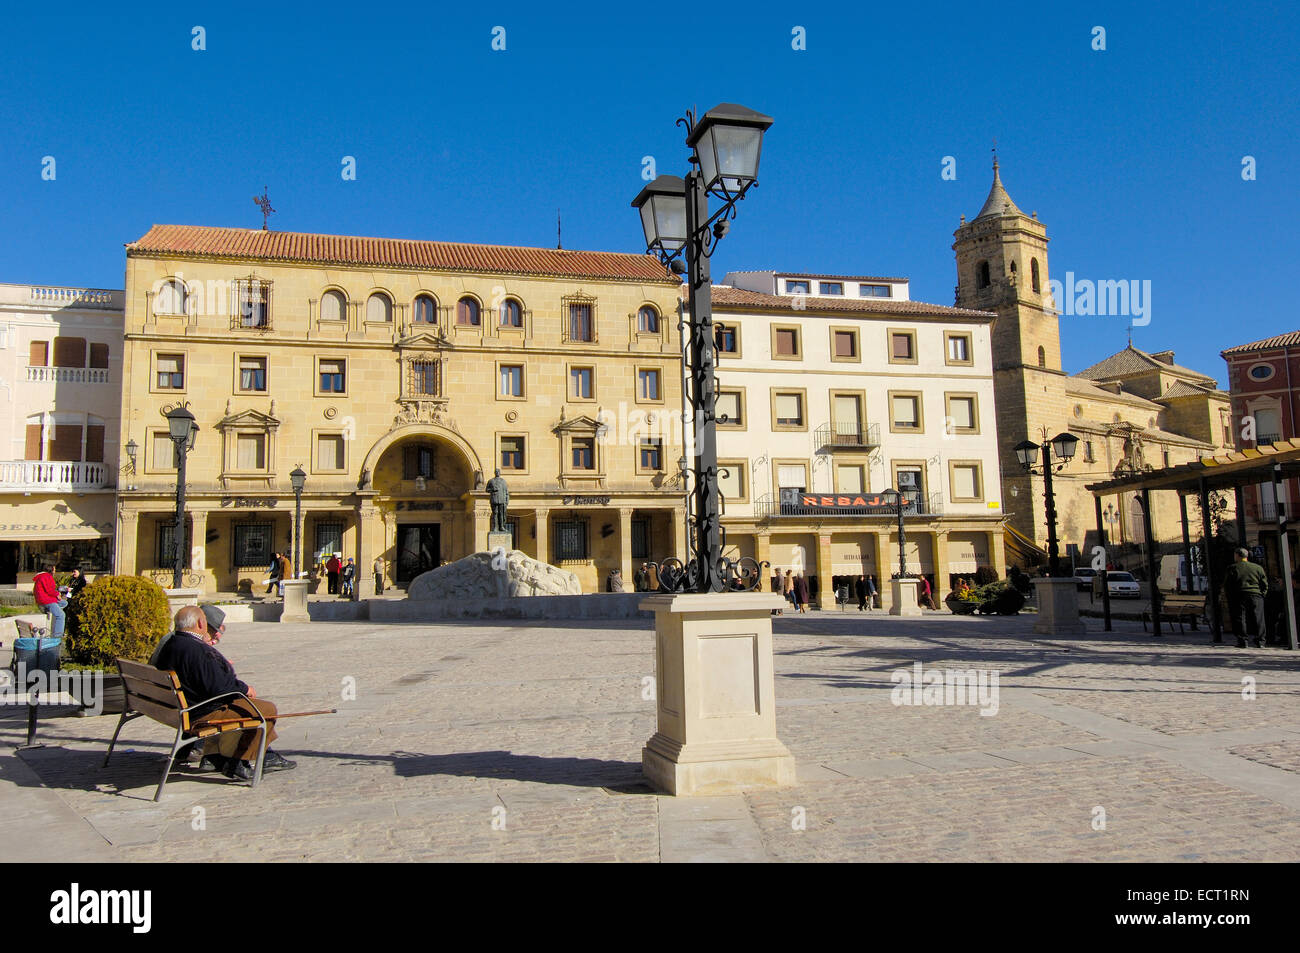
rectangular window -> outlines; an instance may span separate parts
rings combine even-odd
[[[896,471],[897,486],[907,501],[915,505],[918,509],[922,507],[924,490],[924,475],[921,467],[909,466],[899,466]]]
[[[859,293],[860,297],[890,297],[892,292],[889,285],[879,285],[859,284]]]
[[[961,334],[948,334],[947,339],[947,364],[972,364],[971,353],[971,341],[969,335]]]
[[[500,396],[511,397],[523,397],[523,378],[524,370],[522,365],[500,365]]]
[[[326,360],[322,359],[319,363],[319,370],[320,392],[325,393],[337,393],[341,394],[345,392],[346,376],[346,359],[336,359]]]
[[[158,568],[174,568],[176,555],[174,546],[175,538],[175,525],[173,521],[159,523],[157,527],[155,556]],[[190,549],[192,530],[187,521],[185,529],[186,541],[186,557]],[[190,568],[190,558],[184,558],[183,568]]]
[[[573,341],[590,342],[594,341],[592,314],[592,305],[588,303],[576,302],[571,302],[568,307],[569,329],[569,340]]]
[[[731,428],[743,428],[745,423],[743,418],[741,392],[737,391],[725,391],[719,390],[717,394],[715,405],[715,413],[717,417],[717,426]],[[726,420],[721,419],[725,416]]]
[[[42,437],[42,425],[38,423],[28,423],[25,429],[25,454],[24,459],[30,461],[44,460]]]
[[[176,446],[168,433],[154,433],[153,438],[153,469],[160,470],[176,469],[178,465]]]
[[[1094,450],[1092,441],[1084,441],[1084,461],[1090,463],[1095,462]]]
[[[715,324],[715,347],[718,352],[725,354],[738,354],[738,332],[735,325]]]
[[[658,439],[641,439],[639,446],[640,469],[646,470],[657,471],[662,469],[662,441]]]
[[[314,534],[315,546],[312,552],[318,556],[323,553],[343,552],[343,538],[344,524],[333,522],[321,522],[315,524]]]
[[[571,461],[573,470],[595,470],[595,437],[574,437],[571,444]]]
[[[403,457],[403,480],[414,480],[418,478],[433,479],[435,475],[435,448],[430,445],[409,445],[404,448]]]
[[[272,553],[273,526],[269,523],[234,523],[234,542],[232,555],[235,568],[266,569],[269,565]]]
[[[55,423],[50,429],[50,442],[48,459],[52,461],[80,461],[82,457],[82,426],[73,424]]]
[[[85,367],[86,357],[86,340],[82,338],[64,337],[60,336],[54,339],[54,366],[58,367],[81,368]]]
[[[109,345],[105,343],[90,343],[90,362],[89,366],[92,368],[108,368],[109,364]]]
[[[652,550],[651,529],[651,522],[649,518],[640,517],[631,519],[631,554],[633,559],[650,559]]]
[[[48,341],[31,341],[29,344],[29,366],[47,366],[48,362]]]
[[[239,357],[240,377],[240,391],[261,392],[266,391],[266,373],[267,359],[263,357]]]
[[[819,282],[819,292],[823,295],[843,295],[843,284],[839,282]]]
[[[804,280],[797,281],[789,280],[785,280],[785,290],[787,294],[808,294],[809,290],[809,282]]]
[[[104,462],[104,449],[106,428],[102,425],[89,424],[87,428],[86,437],[86,447],[84,459],[88,462]]]
[[[919,399],[914,396],[894,396],[891,400],[893,427],[897,429],[919,429]]]
[[[914,332],[890,332],[890,362],[914,362],[916,358]]]
[[[638,400],[656,401],[660,399],[659,371],[655,369],[639,369],[638,374]]]
[[[800,427],[804,426],[803,401],[802,393],[775,393],[774,400],[776,425],[780,427]]]
[[[158,354],[156,358],[156,388],[162,390],[170,389],[175,390],[184,389],[184,356],[179,354]]]
[[[525,436],[509,436],[500,438],[500,465],[502,470],[525,470]]]
[[[410,363],[411,375],[411,394],[421,396],[440,396],[440,387],[439,378],[440,362],[436,360],[417,360]]]
[[[970,500],[979,499],[981,495],[979,465],[953,464],[952,469],[952,500]]]
[[[570,369],[570,398],[583,400],[592,399],[593,395],[593,369],[589,367],[575,367]]]
[[[779,489],[783,491],[792,490],[800,493],[806,492],[807,484],[806,465],[802,464],[778,466],[778,479]]]
[[[838,465],[836,469],[836,484],[837,492],[845,494],[850,493],[856,494],[864,492],[863,469],[861,465]]]
[[[857,333],[851,330],[835,330],[833,334],[833,356],[838,359],[854,359],[858,357],[857,338]]]
[[[976,427],[975,397],[948,397],[948,404],[949,413],[954,431],[974,431]]]
[[[317,470],[341,470],[345,469],[344,446],[344,437],[340,434],[317,435]]]
[[[724,499],[733,502],[744,499],[745,495],[745,460],[732,462],[720,463],[718,481],[718,488]]]
[[[556,558],[560,560],[584,560],[588,558],[587,537],[587,524],[585,520],[571,520],[556,522],[555,547]]]
[[[257,279],[240,279],[235,282],[236,287],[235,302],[237,310],[236,327],[266,330],[270,327],[269,307],[271,282]]]
[[[799,353],[799,331],[794,328],[775,328],[773,331],[774,355],[780,357],[797,357]]]
[[[236,468],[240,470],[264,470],[266,466],[266,434],[241,434],[236,435]]]

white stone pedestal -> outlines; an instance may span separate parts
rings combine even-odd
[[[719,593],[715,594],[660,594],[643,599],[640,608],[654,611],[656,620],[656,689],[658,729],[643,749],[643,772],[654,788],[676,796],[730,794],[749,788],[795,785],[795,759],[776,737],[771,612],[787,604],[779,595],[755,593]]]
[[[196,588],[169,588],[164,590],[167,596],[169,612],[173,618],[178,610],[184,606],[197,606],[201,590]]]
[[[283,583],[283,595],[281,616],[279,622],[287,623],[310,622],[307,606],[307,591],[310,580],[302,579],[286,579]]]
[[[495,552],[498,547],[504,549],[507,554],[514,548],[511,534],[507,532],[489,532],[487,539],[487,552],[491,553]]]
[[[918,603],[918,596],[920,580],[916,578],[891,579],[891,590],[892,604],[889,611],[890,615],[911,616],[922,616],[922,610]]]
[[[1038,611],[1033,631],[1039,634],[1066,636],[1077,636],[1086,634],[1086,628],[1080,618],[1078,600],[1077,585],[1073,577],[1060,578],[1036,578],[1032,580],[1037,595]]]

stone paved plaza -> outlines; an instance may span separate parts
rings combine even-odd
[[[720,798],[677,799],[652,795],[640,781],[640,748],[654,731],[652,622],[627,622],[233,625],[221,645],[243,678],[286,711],[339,706],[340,714],[284,722],[277,749],[299,762],[295,771],[268,775],[256,791],[216,775],[177,770],[160,804],[151,801],[170,733],[144,718],[128,724],[112,765],[100,766],[117,717],[46,717],[39,730],[46,747],[14,752],[23,737],[22,709],[0,712],[0,843],[7,861],[158,860],[940,861],[1300,861],[1300,662],[1291,652],[1210,646],[1204,632],[1154,639],[1130,622],[1107,634],[1091,619],[1087,638],[1065,641],[1034,636],[1031,617],[973,618],[932,615],[916,620],[824,612],[775,620],[778,733],[798,760],[799,786]],[[989,670],[1000,674],[996,715],[971,705],[901,706],[891,703],[892,673],[920,661],[928,669]],[[355,700],[342,700],[346,679],[355,679]]]

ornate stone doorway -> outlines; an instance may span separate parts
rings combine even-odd
[[[397,528],[395,580],[399,586],[405,586],[422,573],[441,565],[441,523],[424,524],[399,524]]]

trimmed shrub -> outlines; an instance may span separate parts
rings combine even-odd
[[[171,628],[171,619],[166,594],[160,586],[150,580],[137,576],[103,576],[87,586],[68,606],[69,622],[65,647],[67,657],[75,663],[110,668],[117,657],[146,662],[158,642]]]
[[[992,566],[982,565],[975,570],[973,585],[978,587],[987,585],[998,580],[998,575]]]

